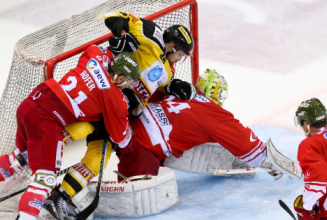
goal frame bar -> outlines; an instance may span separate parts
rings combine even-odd
[[[192,35],[194,43],[194,48],[193,53],[191,57],[192,73],[192,82],[195,83],[199,74],[199,53],[198,48],[199,50],[198,39],[198,6],[196,0],[185,0],[170,6],[157,12],[145,17],[146,20],[154,20],[162,17],[172,12],[180,9],[187,6],[190,6],[191,15],[192,19],[192,24],[190,27],[190,31]],[[54,57],[49,60],[45,61],[44,72],[46,80],[53,78],[53,74],[56,64],[71,57],[84,51],[89,46],[93,44],[98,45],[107,41],[112,36],[112,32],[105,35],[80,46]]]

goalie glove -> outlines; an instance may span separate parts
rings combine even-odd
[[[298,220],[320,220],[321,216],[321,213],[318,206],[316,205],[315,204],[312,210],[305,210],[303,207],[303,195],[301,195],[297,197],[294,202],[294,209],[297,213]]]
[[[125,51],[126,52],[133,52],[137,50],[140,44],[133,34],[129,33],[126,33],[124,36],[120,37],[111,37],[108,39],[109,43],[109,45],[108,49],[114,53],[114,54],[118,54]]]
[[[195,87],[191,84],[187,82],[177,79],[172,79],[165,88],[167,93],[175,96],[180,99],[187,100],[191,100],[195,97],[196,93],[196,91]]]

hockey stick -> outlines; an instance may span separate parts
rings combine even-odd
[[[82,211],[76,215],[76,220],[84,220],[86,219],[94,212],[98,205],[99,201],[101,188],[103,172],[105,161],[107,148],[108,136],[105,137],[103,144],[102,153],[100,166],[100,170],[98,178],[97,189],[94,199],[91,204]]]
[[[12,193],[1,198],[0,197],[0,202],[4,201],[21,193],[27,190],[27,186],[26,188],[18,190]],[[66,173],[67,173],[70,168],[69,166],[68,168],[66,168],[57,172],[56,171],[56,175],[57,177],[62,175]]]
[[[287,205],[281,200],[279,200],[279,203],[282,208],[295,220],[296,220],[295,216],[294,215]]]
[[[263,172],[268,172],[272,171],[271,169],[267,168],[249,168],[245,169],[237,169],[221,170],[215,169],[213,172],[213,174],[217,176],[221,175],[232,174],[241,174],[246,173]]]

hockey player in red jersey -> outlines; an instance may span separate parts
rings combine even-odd
[[[163,33],[159,26],[152,21],[137,17],[127,12],[122,11],[108,12],[104,16],[105,24],[111,31],[115,37],[109,38],[109,49],[116,53],[127,51],[132,53],[139,63],[141,70],[141,75],[139,80],[135,83],[134,88],[135,91],[143,101],[145,105],[156,90],[163,91],[176,96],[181,99],[188,100],[193,99],[196,93],[193,85],[179,79],[174,79],[174,74],[176,62],[181,61],[192,55],[194,47],[193,37],[187,28],[181,25],[174,25],[168,28]]]
[[[114,57],[110,50],[93,45],[86,49],[80,58],[77,67],[71,70],[58,82],[53,79],[49,79],[34,89],[29,96],[20,105],[17,110],[17,127],[16,142],[17,148],[12,155],[5,155],[0,158],[0,181],[8,178],[14,173],[22,169],[19,163],[14,163],[15,155],[26,150],[28,154],[28,164],[32,171],[31,182],[21,198],[18,209],[20,215],[19,219],[36,219],[48,195],[56,185],[56,171],[60,170],[62,157],[63,143],[63,128],[78,120],[87,121],[98,121],[103,116],[106,131],[110,134],[111,141],[123,148],[128,147],[132,135],[128,119],[128,109],[129,105],[127,97],[122,93],[118,86],[127,86],[139,78],[140,70],[135,58],[129,53],[125,52]]]
[[[243,125],[229,112],[221,107],[222,102],[226,96],[227,85],[223,77],[218,74],[215,70],[207,69],[205,73],[199,77],[195,85],[197,89],[198,93],[193,100],[187,101],[179,99],[174,96],[163,96],[159,94],[151,99],[140,117],[129,120],[134,130],[133,138],[136,142],[132,149],[126,153],[127,148],[118,152],[119,161],[118,170],[122,175],[128,177],[146,174],[157,175],[159,167],[163,160],[172,154],[177,158],[182,157],[183,152],[198,145],[209,142],[217,142],[237,157],[251,165],[258,167],[267,167],[271,168],[271,164],[267,158],[266,145],[257,137],[251,129]],[[282,173],[276,170],[270,173],[277,179],[281,178]],[[130,166],[131,162],[135,165]]]
[[[297,213],[298,220],[318,220],[327,219],[327,203],[326,198],[327,176],[327,118],[327,114],[326,109],[319,99],[314,98],[301,102],[295,114],[295,122],[303,131],[307,138],[300,143],[298,151],[298,159],[304,175],[304,194],[297,197],[294,203],[294,208]]]

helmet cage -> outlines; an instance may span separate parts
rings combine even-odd
[[[200,93],[220,106],[222,106],[225,100],[228,96],[228,86],[227,82],[224,77],[216,72],[216,70],[207,69],[204,74],[200,75],[197,80],[195,84],[195,86]]]

